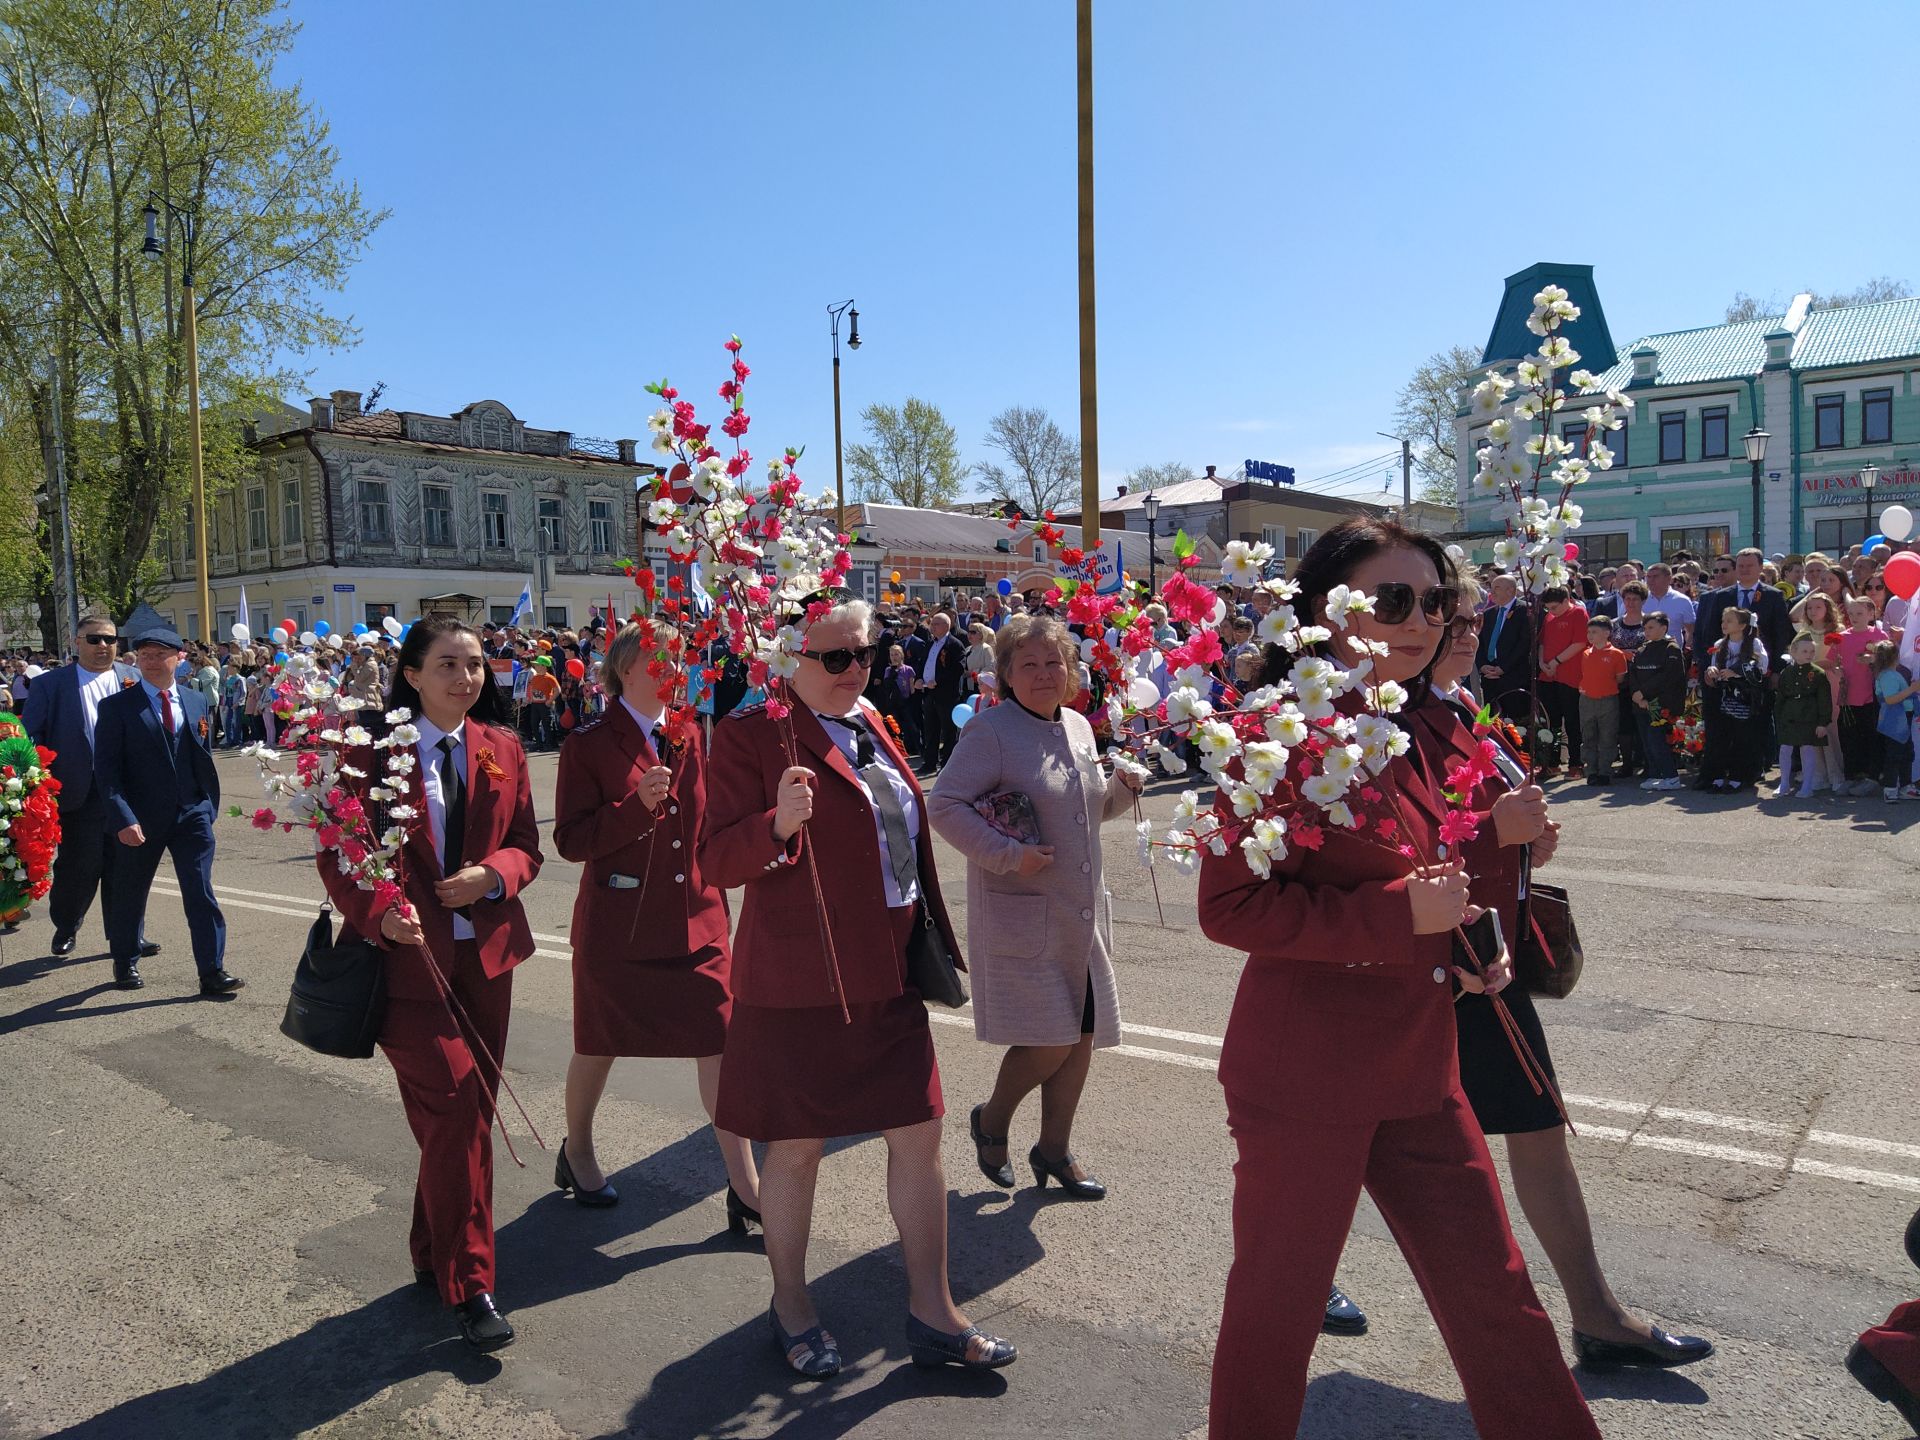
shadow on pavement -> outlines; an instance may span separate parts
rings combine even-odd
[[[1572,1372],[1583,1393],[1590,1399],[1613,1399],[1636,1400],[1668,1405],[1704,1405],[1711,1399],[1708,1391],[1678,1371],[1653,1369],[1627,1368],[1615,1371],[1596,1371],[1576,1366]]]
[[[1418,1437],[1422,1440],[1476,1440],[1478,1433],[1464,1402],[1446,1401],[1350,1372],[1340,1371],[1319,1376],[1308,1384],[1298,1440],[1353,1440],[1357,1437]]]
[[[75,1019],[99,1017],[137,1010],[188,1003],[206,1003],[197,992],[164,996],[109,1005],[87,1006],[86,1001],[103,994],[120,993],[109,979],[79,991],[54,997],[10,1014],[0,1015],[0,1037],[40,1025]],[[0,987],[22,984],[38,978],[38,974],[27,974],[18,979],[13,978],[13,973],[43,962],[29,961],[8,967],[0,976]],[[62,961],[46,962],[57,967]]]

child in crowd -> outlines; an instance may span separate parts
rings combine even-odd
[[[1582,753],[1588,786],[1603,786],[1611,776],[1612,759],[1619,740],[1619,692],[1630,661],[1627,653],[1612,643],[1613,621],[1603,615],[1591,618],[1586,626],[1587,644],[1579,663],[1579,710]]]
[[[921,705],[915,702],[913,691],[914,671],[906,661],[904,647],[897,644],[890,647],[885,676],[888,705],[885,712],[895,717],[900,724],[906,748],[913,753],[919,753],[921,733]]]
[[[1774,798],[1784,799],[1793,794],[1792,779],[1796,754],[1800,765],[1799,797],[1808,798],[1819,786],[1820,766],[1816,758],[1829,732],[1833,709],[1832,689],[1827,675],[1816,659],[1821,645],[1812,632],[1804,630],[1795,636],[1789,650],[1790,664],[1778,677],[1775,723],[1779,748],[1780,782]]]
[[[1881,742],[1881,779],[1883,799],[1890,803],[1901,799],[1904,784],[1911,799],[1914,787],[1907,784],[1914,756],[1913,735],[1914,696],[1920,688],[1898,665],[1898,645],[1891,641],[1880,641],[1871,648],[1870,659],[1874,674],[1874,692],[1878,707],[1877,729]]]
[[[1671,638],[1669,617],[1659,612],[1647,612],[1644,618],[1644,639],[1632,656],[1629,677],[1634,714],[1649,774],[1640,786],[1644,790],[1674,791],[1681,788],[1672,742],[1671,726],[1684,712],[1688,683],[1688,660],[1679,643]]]
[[[1868,795],[1879,781],[1881,766],[1881,740],[1871,658],[1872,647],[1891,638],[1878,623],[1877,608],[1870,598],[1858,597],[1847,601],[1846,612],[1849,623],[1835,646],[1836,663],[1841,677],[1840,719],[1845,775],[1851,795]]]
[[[1760,745],[1765,723],[1761,711],[1769,659],[1764,644],[1754,632],[1753,612],[1730,606],[1722,612],[1722,637],[1712,648],[1704,682],[1716,690],[1719,704],[1706,706],[1707,733],[1697,788],[1718,791],[1740,791],[1752,785],[1761,771]]]

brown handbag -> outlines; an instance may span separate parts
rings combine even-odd
[[[1514,958],[1516,978],[1530,994],[1557,999],[1566,998],[1578,984],[1584,965],[1584,956],[1566,891],[1557,886],[1532,882],[1524,906],[1526,912]]]

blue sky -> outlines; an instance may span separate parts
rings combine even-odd
[[[736,4],[294,0],[304,28],[282,77],[297,79],[329,119],[345,172],[392,213],[342,297],[363,331],[357,349],[307,357],[316,391],[388,382],[387,405],[445,413],[484,396],[533,423],[601,437],[644,436],[645,381],[665,375],[714,412],[728,332],[746,340],[755,453],[805,443],[810,489],[833,480],[828,303],[858,299],[864,345],[842,368],[850,439],[864,404],[916,395],[940,404],[975,461],[989,416],[1009,404],[1039,405],[1078,428],[1074,40],[1072,0],[739,0]],[[1920,281],[1902,186],[1912,176],[1898,118],[1920,36],[1920,7],[1897,3],[1588,6],[1577,11],[1403,3],[1335,6],[1229,0],[1097,0],[1094,14],[1102,493],[1139,463],[1280,461],[1307,481],[1386,452],[1395,392],[1422,357],[1451,343],[1484,343],[1505,275],[1539,259],[1592,263],[1615,338],[1716,322],[1732,293],[1846,288],[1883,273]],[[1343,493],[1378,493],[1379,474],[1368,465]]]

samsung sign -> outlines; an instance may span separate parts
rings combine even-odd
[[[1293,467],[1249,459],[1244,462],[1244,472],[1247,479],[1287,485],[1295,484],[1295,472]]]

